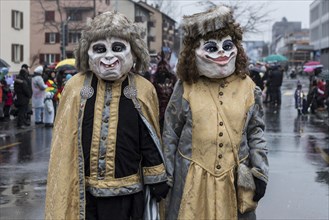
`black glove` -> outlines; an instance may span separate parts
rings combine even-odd
[[[170,187],[168,186],[166,182],[162,182],[160,183],[149,185],[150,189],[150,192],[153,197],[155,197],[157,202],[161,201],[162,198],[163,200],[166,196],[168,192]]]
[[[262,180],[255,177],[254,178],[255,185],[256,187],[255,194],[253,198],[253,201],[258,202],[264,195],[266,190],[266,186],[267,186],[266,182],[262,181]]]

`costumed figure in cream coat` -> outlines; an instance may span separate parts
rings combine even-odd
[[[159,216],[157,202],[166,196],[169,189],[167,179],[161,147],[158,117],[159,113],[157,95],[153,85],[141,76],[132,71],[143,71],[148,67],[149,55],[145,44],[141,36],[141,29],[120,13],[114,12],[107,12],[96,16],[93,20],[89,20],[82,34],[76,53],[76,66],[80,72],[72,77],[65,86],[60,100],[54,126],[47,185],[45,219],[138,219],[154,219]]]
[[[164,151],[171,190],[167,197],[166,218],[170,220],[175,219],[193,220],[198,219],[255,219],[255,210],[258,202],[264,195],[268,179],[267,145],[264,136],[265,125],[263,119],[263,112],[261,96],[261,91],[248,76],[247,69],[247,58],[241,44],[242,40],[242,31],[239,25],[234,20],[232,11],[229,7],[221,5],[207,11],[189,16],[184,16],[182,25],[185,35],[183,40],[184,44],[180,54],[177,72],[179,80],[176,84],[165,113],[163,136]]]

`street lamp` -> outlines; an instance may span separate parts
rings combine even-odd
[[[61,46],[61,56],[62,60],[66,58],[66,46],[68,43],[68,22],[69,22],[71,18],[70,16],[64,21],[62,21],[61,26],[62,37]]]

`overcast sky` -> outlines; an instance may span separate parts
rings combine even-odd
[[[267,42],[271,40],[271,34],[272,26],[276,21],[281,21],[283,17],[286,17],[288,21],[298,21],[302,22],[302,28],[309,28],[309,11],[310,5],[314,0],[273,0],[269,1],[257,0],[243,0],[249,2],[252,4],[260,4],[265,2],[268,8],[263,10],[275,10],[270,14],[271,22],[267,25],[260,28],[264,31],[256,35],[246,35],[244,40],[263,40]],[[173,0],[175,7],[177,4],[177,11],[182,12],[178,17],[174,18],[177,22],[181,19],[182,15],[188,15],[202,11],[206,9],[206,6],[202,6],[199,2],[206,2],[206,0]],[[229,1],[223,1],[213,0],[212,2],[216,4],[222,3],[226,3]]]

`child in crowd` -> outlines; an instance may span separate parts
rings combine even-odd
[[[44,113],[45,117],[44,118],[45,127],[53,127],[54,116],[55,110],[54,112],[53,98],[53,94],[50,92],[46,92],[44,103],[45,109]]]

